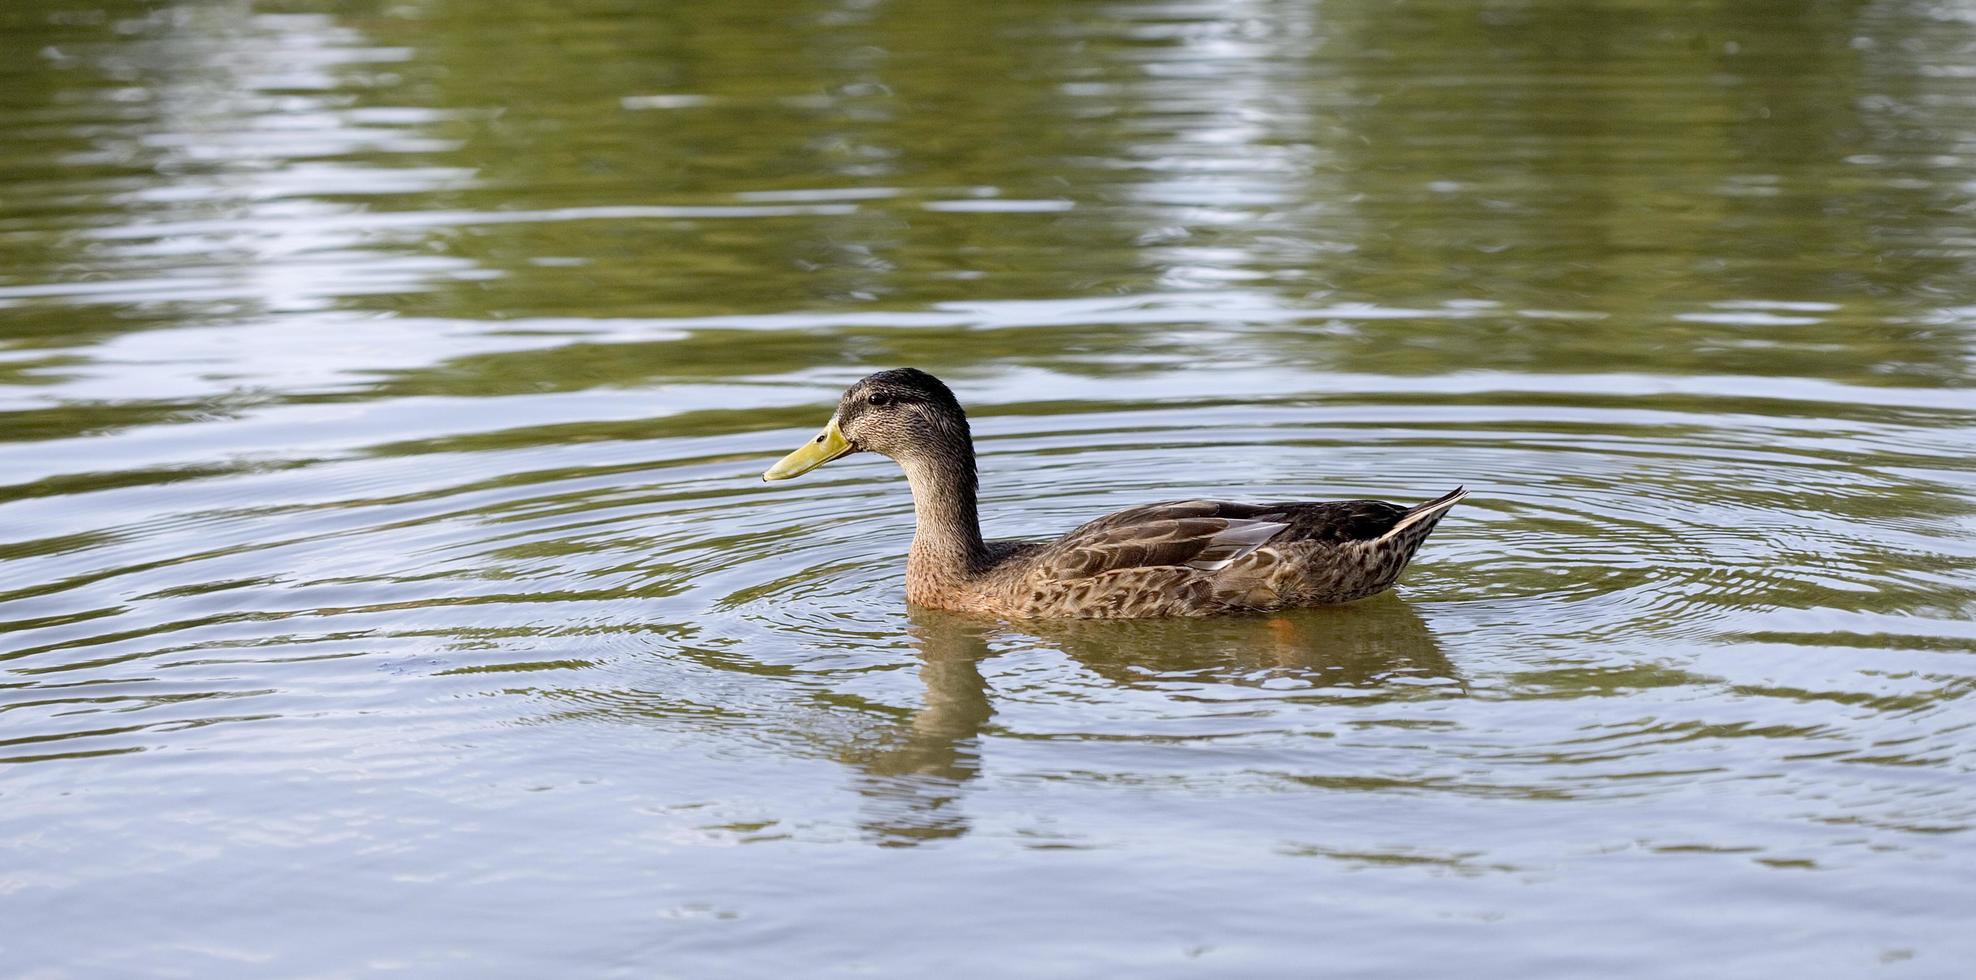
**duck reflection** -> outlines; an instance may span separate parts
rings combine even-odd
[[[1277,685],[1288,679],[1300,687],[1338,691],[1353,697],[1411,697],[1423,686],[1466,691],[1465,681],[1444,654],[1428,626],[1409,604],[1390,593],[1352,604],[1288,611],[1264,617],[1213,618],[1196,620],[1076,621],[1029,626],[1033,635],[1058,648],[1091,672],[1122,685],[1159,684],[1182,678],[1193,682],[1247,686]]]
[[[859,746],[842,757],[861,772],[858,790],[868,803],[863,827],[883,845],[901,846],[964,835],[970,828],[958,805],[963,784],[979,775],[981,732],[994,713],[979,663],[991,655],[990,638],[997,631],[995,624],[932,611],[915,610],[907,628],[920,658],[919,675],[925,689],[922,705],[900,726],[869,747]]]
[[[863,829],[883,846],[907,846],[963,836],[971,829],[962,805],[965,784],[981,775],[983,734],[995,712],[980,665],[1000,649],[1022,646],[1055,648],[1089,672],[1121,686],[1160,687],[1180,680],[1193,685],[1272,686],[1287,678],[1299,682],[1297,697],[1332,697],[1349,702],[1465,693],[1467,687],[1420,616],[1405,602],[1389,595],[1353,604],[1270,616],[1195,620],[1095,621],[1011,624],[928,610],[914,610],[907,631],[918,653],[924,700],[897,727],[840,751],[839,758],[857,770]]]

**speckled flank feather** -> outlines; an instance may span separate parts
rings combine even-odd
[[[846,391],[833,418],[853,451],[878,451],[900,462],[913,491],[917,530],[907,560],[907,600],[915,605],[1020,618],[1124,618],[1209,615],[1348,602],[1389,589],[1437,523],[1467,492],[1461,489],[1413,508],[1372,500],[1251,504],[1205,500],[1165,502],[1129,508],[1090,522],[1051,542],[983,541],[976,511],[975,461],[965,413],[943,383],[921,371],[903,369],[872,374]]]

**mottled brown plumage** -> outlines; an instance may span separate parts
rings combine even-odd
[[[912,489],[917,525],[907,564],[907,600],[914,605],[1023,618],[1123,618],[1214,615],[1348,602],[1379,593],[1392,585],[1441,517],[1466,494],[1462,489],[1412,508],[1371,500],[1253,504],[1203,500],[1164,502],[1125,509],[1090,522],[1053,541],[984,541],[979,532],[975,462],[966,415],[946,385],[922,371],[903,369],[872,374],[847,390],[825,431],[764,474],[765,480],[793,477],[853,451],[876,451],[901,463]]]

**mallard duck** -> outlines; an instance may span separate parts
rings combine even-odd
[[[1013,619],[1130,618],[1257,612],[1347,602],[1388,590],[1441,517],[1467,493],[1463,488],[1412,508],[1375,500],[1263,503],[1186,500],[1135,506],[1092,521],[1053,541],[983,540],[977,512],[977,471],[968,418],[950,388],[928,373],[908,368],[874,373],[849,387],[822,432],[764,472],[764,481],[791,479],[854,452],[871,451],[890,457],[904,469],[914,501],[916,529],[907,560],[906,601],[916,606],[995,615]]]

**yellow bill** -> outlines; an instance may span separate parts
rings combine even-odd
[[[834,416],[821,432],[808,443],[788,455],[764,472],[763,481],[771,481],[787,479],[802,475],[827,463],[850,453],[853,447],[843,435]]]

